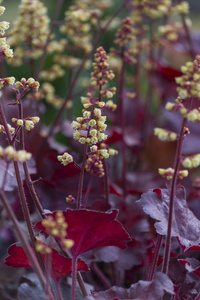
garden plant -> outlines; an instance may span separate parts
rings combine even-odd
[[[125,300],[129,299],[146,300],[179,300],[183,299],[200,300],[200,174],[198,169],[200,162],[200,60],[199,34],[194,31],[189,13],[188,2],[180,0],[79,0],[63,1],[22,0],[12,16],[13,23],[3,19],[8,0],[0,6],[0,161],[0,299],[61,300]]]

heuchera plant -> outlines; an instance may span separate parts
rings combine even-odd
[[[198,168],[200,164],[199,128],[200,118],[200,58],[197,33],[194,39],[191,22],[187,17],[189,10],[188,3],[181,0],[104,0],[98,1],[90,0],[54,1],[22,0],[12,23],[0,21],[0,90],[0,157],[1,161],[0,176],[0,232],[1,244],[0,299],[61,300],[68,299],[107,300],[161,300],[200,299],[200,180]],[[6,7],[0,6],[0,16],[4,13]]]

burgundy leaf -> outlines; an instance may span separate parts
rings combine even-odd
[[[162,62],[159,62],[157,66],[157,70],[156,71],[162,76],[166,79],[170,81],[174,81],[176,77],[182,76],[184,74],[179,70],[174,68],[163,64]]]
[[[172,235],[178,238],[181,244],[187,249],[192,246],[196,246],[200,245],[200,222],[188,207],[187,203],[185,199],[185,191],[183,187],[178,187],[177,192],[174,203],[174,213],[172,225]],[[158,221],[154,225],[158,234],[167,235],[168,214],[169,210],[169,191],[166,189],[161,189],[161,195],[160,197],[158,191],[149,190],[147,193],[143,194],[139,201],[143,207],[143,210],[154,219]]]
[[[6,265],[14,267],[31,268],[32,268],[32,266],[28,257],[23,248],[24,247],[19,246],[18,247],[16,243],[14,244],[13,244],[8,248],[8,252],[9,256],[6,257],[5,262]]]
[[[131,240],[129,236],[122,226],[116,219],[118,212],[117,210],[113,210],[109,212],[101,212],[88,210],[84,209],[78,210],[72,210],[68,209],[64,214],[66,223],[68,224],[67,231],[67,238],[74,240],[74,245],[71,249],[74,258],[78,257],[80,254],[96,248],[107,246],[116,246],[122,249],[126,249],[126,242]],[[44,227],[40,222],[35,225],[36,228],[46,231]],[[54,212],[53,215],[54,216],[56,212]]]
[[[54,249],[52,249],[51,258],[51,264],[52,262],[51,271],[51,277],[57,282],[58,282],[63,278],[66,276],[70,275],[72,271],[72,259],[65,257],[61,255]],[[22,246],[17,246],[17,244],[13,244],[8,248],[8,252],[9,256],[7,256],[5,260],[5,264],[9,266],[15,267],[32,268],[31,262],[30,261],[25,251]],[[77,270],[80,271],[90,271],[86,263],[80,259],[78,259],[77,262]],[[47,255],[41,255],[45,265],[45,263],[47,259]]]

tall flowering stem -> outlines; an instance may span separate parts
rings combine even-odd
[[[135,61],[135,60],[132,56],[132,50],[129,45],[130,42],[135,38],[132,20],[128,17],[127,18],[123,20],[121,26],[118,30],[114,43],[118,45],[118,46],[122,49],[118,50],[111,48],[111,54],[115,56],[119,56],[121,59],[121,66],[119,82],[119,114],[121,125],[122,143],[122,147],[121,152],[123,164],[122,171],[122,177],[124,196],[125,197],[127,193],[126,175],[127,171],[127,157],[126,159],[127,153],[126,154],[127,150],[125,139],[125,133],[126,135],[125,126],[124,101],[125,87],[125,68],[126,64],[130,65],[136,62]]]
[[[74,130],[74,139],[85,145],[84,147],[83,160],[82,164],[78,190],[77,205],[78,210],[81,206],[82,194],[84,175],[85,170],[94,174],[100,177],[104,175],[101,159],[109,157],[108,150],[103,147],[98,148],[97,143],[101,145],[102,141],[107,140],[107,135],[103,133],[107,126],[105,123],[106,117],[102,115],[101,109],[105,106],[110,103],[109,100],[106,103],[102,101],[102,97],[111,98],[114,94],[116,90],[114,87],[110,88],[104,88],[108,81],[114,78],[113,71],[109,70],[108,57],[103,47],[99,47],[96,52],[95,57],[93,65],[94,70],[91,74],[91,87],[93,91],[88,93],[86,97],[81,98],[83,105],[84,109],[82,110],[83,116],[76,118],[76,121],[73,121],[71,125]],[[90,146],[90,152],[88,152],[88,146]],[[95,93],[98,95],[95,98]]]
[[[57,124],[61,118],[66,108],[66,104],[69,100],[73,98],[74,89],[76,86],[78,80],[84,68],[86,62],[92,55],[94,51],[94,50],[98,45],[113,20],[114,19],[121,13],[126,5],[126,1],[124,1],[117,11],[112,15],[112,16],[107,22],[103,28],[101,28],[101,30],[99,34],[95,40],[93,44],[93,49],[85,56],[74,77],[72,81],[68,92],[64,102],[63,102],[62,106],[59,111],[53,123],[52,123],[46,138],[47,141],[52,135]],[[44,145],[40,146],[43,147]],[[39,156],[39,151],[38,154]]]
[[[168,220],[167,237],[166,242],[164,259],[163,268],[163,273],[168,273],[169,262],[170,256],[171,241],[172,223],[173,218],[174,204],[176,192],[177,181],[180,164],[182,151],[182,148],[184,140],[185,132],[185,128],[187,124],[187,119],[183,119],[182,123],[179,137],[176,152],[174,166],[174,171],[173,176],[171,181],[169,201],[169,215]]]
[[[181,70],[184,74],[181,76],[176,78],[178,96],[175,103],[168,102],[166,105],[166,109],[171,112],[175,111],[179,111],[182,115],[183,119],[179,135],[178,137],[175,133],[165,131],[165,130],[157,128],[155,132],[159,139],[168,141],[177,139],[177,146],[173,170],[172,168],[164,169],[159,169],[160,176],[161,175],[169,180],[171,180],[169,194],[169,208],[168,225],[164,259],[163,268],[163,272],[167,274],[168,270],[170,255],[171,237],[173,217],[174,205],[175,198],[176,194],[177,180],[182,179],[188,175],[188,170],[180,170],[180,164],[182,163],[183,167],[190,168],[199,166],[200,162],[199,155],[191,157],[182,158],[182,149],[184,140],[186,135],[190,133],[187,127],[186,128],[188,121],[194,122],[200,120],[200,112],[196,109],[192,109],[192,99],[200,99],[200,56],[197,56],[194,62],[189,62],[184,66],[182,66]]]

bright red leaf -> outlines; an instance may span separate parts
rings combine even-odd
[[[109,212],[101,212],[88,210],[84,209],[78,210],[72,210],[68,209],[64,214],[66,223],[68,224],[67,231],[67,238],[74,240],[74,246],[70,249],[75,259],[80,255],[80,254],[96,248],[107,246],[115,246],[125,250],[126,247],[126,242],[131,240],[129,236],[122,226],[116,219],[118,212],[117,210],[113,210]],[[40,222],[35,225],[36,229],[37,228],[46,232],[44,227]],[[56,212],[54,212],[53,215],[54,216]]]
[[[61,255],[54,249],[52,249],[51,258],[52,265],[51,274],[52,279],[53,279],[57,282],[58,282],[63,278],[66,276],[70,275],[72,272],[72,259],[65,257]],[[5,264],[9,266],[15,267],[32,268],[31,262],[30,261],[25,251],[22,246],[17,246],[17,244],[13,244],[8,248],[8,252],[9,256],[5,259]],[[79,259],[77,261],[77,270],[80,271],[90,271],[87,265],[83,260]],[[44,262],[44,265],[47,258],[47,255],[41,255]]]

